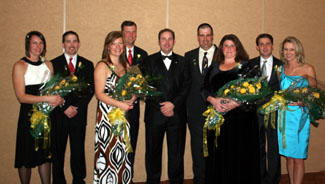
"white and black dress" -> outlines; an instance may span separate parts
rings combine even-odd
[[[51,153],[48,151],[44,151],[41,147],[42,141],[39,141],[39,147],[38,151],[35,151],[35,142],[33,138],[30,133],[30,118],[32,106],[34,104],[29,104],[21,103],[17,131],[16,147],[15,164],[15,168],[19,168],[23,166],[27,168],[32,168],[34,167],[50,161],[49,154]],[[25,82],[25,93],[33,95],[39,95],[39,89],[44,82],[50,75],[50,71],[46,64],[40,61],[36,62],[32,62],[25,57],[21,59],[29,64],[27,70],[24,76]]]

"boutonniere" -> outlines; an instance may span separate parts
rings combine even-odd
[[[113,71],[115,71],[115,67],[116,66],[112,65],[108,67]]]
[[[137,59],[139,60],[141,58],[141,54],[137,54]]]
[[[193,59],[193,64],[196,65],[197,65],[197,63],[196,59]]]
[[[235,68],[238,70],[240,70],[242,68],[242,64],[240,62],[236,64]]]
[[[77,64],[78,66],[77,70],[78,72],[81,68],[82,70],[84,66],[81,61],[78,61]]]
[[[282,70],[282,66],[275,65],[274,67],[274,71],[277,72],[281,72]]]
[[[178,64],[178,61],[176,59],[175,64]]]
[[[40,56],[41,63],[42,62],[46,61],[45,60],[45,57],[44,56]]]

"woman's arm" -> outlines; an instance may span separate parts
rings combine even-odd
[[[310,87],[317,87],[317,82],[315,70],[313,66],[308,64],[306,64],[305,67],[308,78],[307,77]]]
[[[95,68],[94,75],[95,95],[97,99],[107,104],[112,106],[117,107],[124,111],[128,111],[128,110],[132,109],[133,102],[129,101],[122,102],[114,99],[106,94],[105,94],[104,90],[105,90],[106,81],[107,77],[111,75],[112,73],[112,71],[108,69],[108,68],[105,63],[101,62],[99,62],[96,66]]]

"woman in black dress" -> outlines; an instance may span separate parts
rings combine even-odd
[[[63,99],[59,96],[39,96],[39,89],[44,82],[51,76],[53,70],[51,62],[47,61],[42,61],[41,58],[44,58],[46,51],[46,44],[44,36],[40,32],[32,31],[27,34],[25,38],[25,48],[26,56],[22,58],[14,64],[13,69],[12,79],[16,97],[20,104],[21,104],[19,116],[17,132],[15,166],[18,170],[21,183],[25,184],[30,182],[31,173],[31,169],[38,165],[38,168],[42,183],[50,184],[51,172],[51,167],[49,155],[42,149],[35,150],[35,144],[34,139],[29,132],[30,128],[30,113],[32,108],[32,104],[39,102],[46,102],[53,106],[59,105],[63,103]]]
[[[256,110],[233,100],[225,98],[215,97],[217,90],[230,81],[237,79],[247,66],[248,55],[237,36],[230,34],[223,37],[220,43],[216,58],[216,62],[210,66],[209,70],[205,78],[204,85],[201,91],[203,98],[215,108],[218,112],[227,112],[224,116],[225,120],[221,128],[220,135],[217,140],[218,146],[216,149],[215,138],[215,131],[209,131],[208,136],[208,147],[209,155],[207,158],[207,166],[206,173],[207,183],[230,184],[249,183],[251,184],[259,182],[259,160],[258,155],[259,151],[258,136],[257,121]]]

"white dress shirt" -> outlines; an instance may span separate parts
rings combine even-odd
[[[210,66],[211,65],[215,50],[215,46],[213,45],[211,48],[206,51],[200,47],[199,50],[199,67],[202,74],[202,64],[205,51],[206,53],[207,51],[207,56],[206,54],[208,61],[208,66]]]
[[[266,67],[267,81],[269,81],[272,73],[273,60],[273,56],[271,55],[269,58],[265,59],[264,58],[260,56],[260,67],[262,71],[263,61],[267,60],[265,61],[267,61],[266,63]]]
[[[172,60],[168,59],[170,58],[165,58],[163,61],[167,70],[169,70],[171,63]],[[161,51],[161,55],[164,56],[171,56],[172,55],[172,51],[167,55]]]

